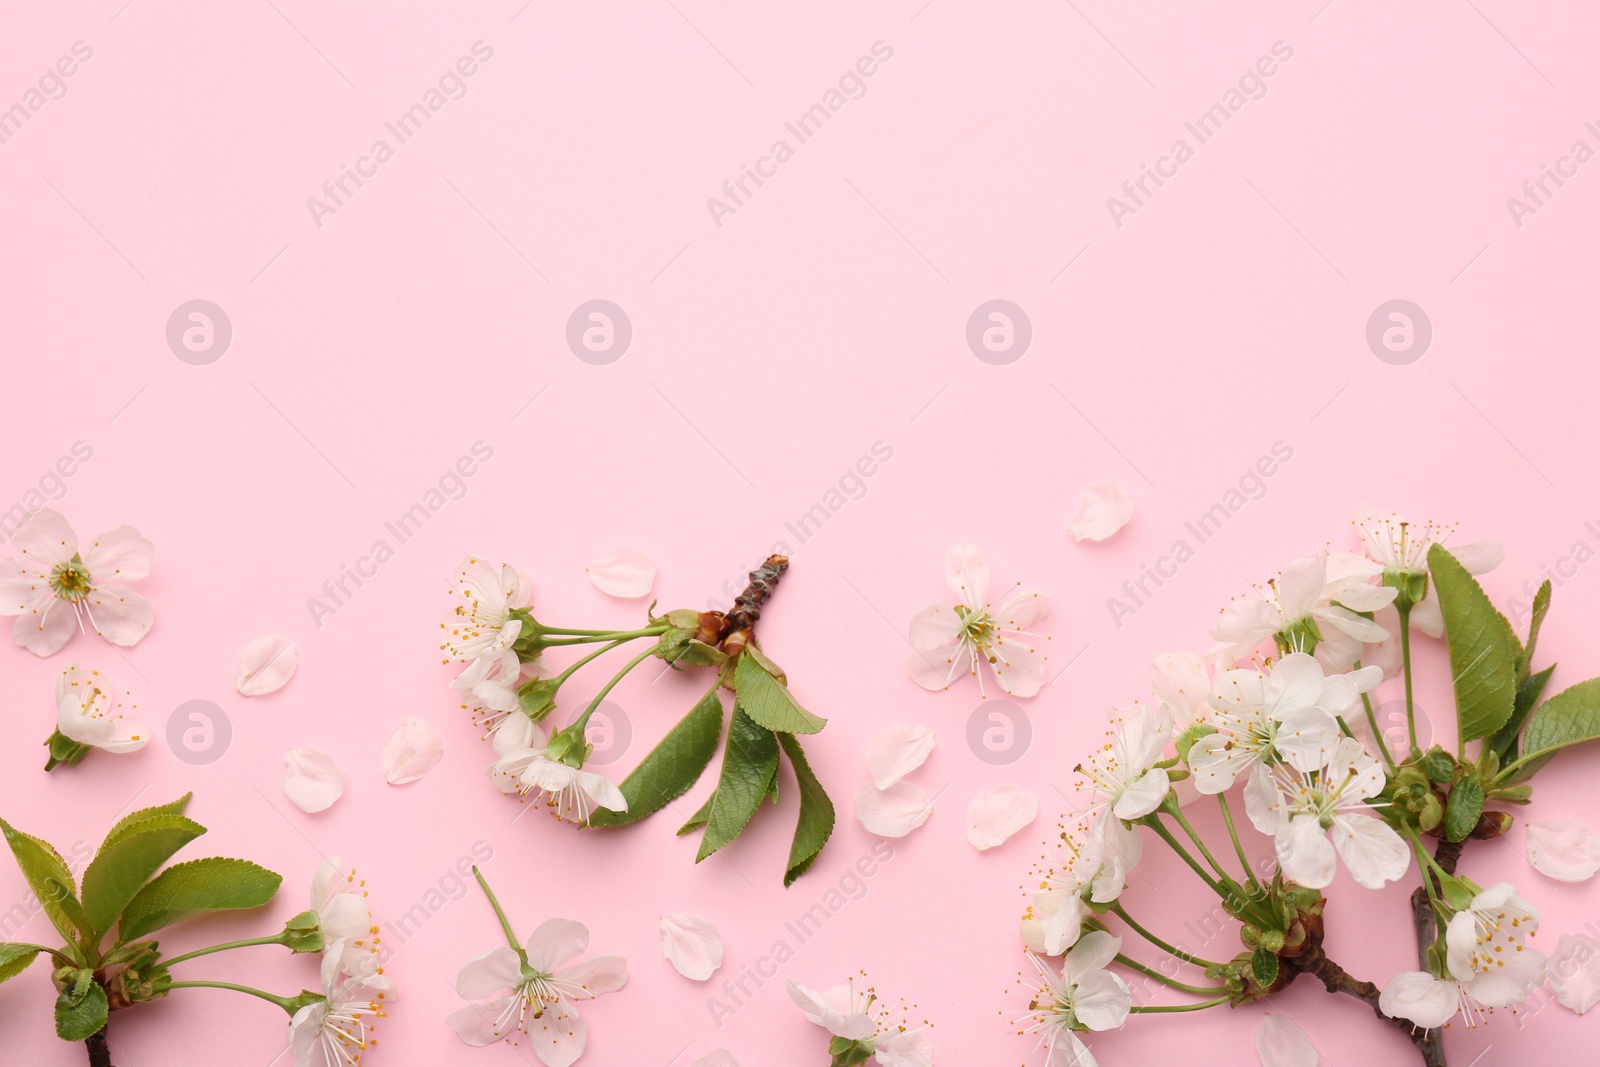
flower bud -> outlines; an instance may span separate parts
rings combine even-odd
[[[1503,835],[1512,827],[1513,817],[1509,812],[1499,811],[1486,811],[1481,814],[1477,824],[1470,833],[1470,837],[1476,839],[1489,839]]]

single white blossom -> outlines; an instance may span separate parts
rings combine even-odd
[[[1049,599],[1032,591],[1014,590],[997,609],[987,600],[991,574],[985,555],[976,545],[957,545],[948,551],[945,563],[946,581],[960,601],[953,607],[934,604],[917,613],[911,620],[909,639],[914,649],[907,666],[915,682],[930,690],[948,689],[952,682],[966,673],[977,677],[983,695],[982,661],[988,664],[1001,688],[1014,697],[1036,696],[1046,680],[1045,658],[1036,647],[1047,638],[1028,629],[1048,612]]]
[[[1131,991],[1122,978],[1106,969],[1120,950],[1121,938],[1099,930],[1083,935],[1064,957],[1059,975],[1050,965],[1030,951],[1027,956],[1041,980],[1029,1004],[1029,1011],[1020,1021],[1020,1033],[1037,1036],[1037,1049],[1045,1050],[1045,1067],[1095,1067],[1097,1061],[1078,1035],[1081,1031],[1104,1031],[1120,1028],[1128,1016],[1132,1000]]]
[[[59,512],[45,507],[21,522],[10,539],[22,558],[0,560],[0,615],[14,616],[13,641],[39,656],[49,656],[64,646],[75,628],[91,628],[115,646],[133,646],[147,634],[154,621],[149,601],[123,584],[148,576],[155,546],[130,526],[120,526],[97,537],[81,552],[73,529]]]
[[[136,710],[129,697],[97,671],[70,664],[56,680],[56,697],[58,730],[72,741],[116,753],[126,753],[138,750],[148,743],[151,731],[143,723],[128,719],[127,714]]]
[[[1406,522],[1393,513],[1364,512],[1357,515],[1354,522],[1366,553],[1387,574],[1398,577],[1428,574],[1427,557],[1433,543],[1443,544],[1454,531],[1454,527],[1429,522],[1420,524]],[[1450,553],[1473,575],[1482,574],[1494,570],[1504,560],[1504,548],[1499,542],[1485,541],[1449,548]],[[1410,622],[1427,635],[1437,638],[1443,635],[1443,619],[1430,582],[1424,598],[1411,608]],[[1398,625],[1391,632],[1398,634]]]
[[[515,652],[507,649],[496,653],[485,654],[472,661],[451,684],[451,688],[462,692],[462,708],[471,715],[474,726],[485,731],[485,737],[509,714],[521,710],[517,690],[522,680],[523,665]]]
[[[1246,658],[1268,637],[1290,651],[1301,651],[1314,639],[1316,656],[1330,671],[1348,671],[1369,643],[1383,642],[1390,633],[1362,613],[1375,611],[1394,601],[1397,590],[1370,582],[1381,573],[1381,567],[1348,553],[1331,563],[1327,552],[1294,561],[1264,589],[1233,602],[1223,609],[1221,621],[1210,631],[1213,638],[1224,643],[1235,658]]]
[[[1468,908],[1454,914],[1447,925],[1445,935],[1449,970],[1472,1000],[1489,1007],[1505,1007],[1525,1002],[1528,992],[1544,982],[1546,962],[1542,954],[1527,944],[1527,939],[1536,933],[1540,921],[1535,906],[1516,894],[1511,884],[1499,883],[1476,894]]]
[[[818,992],[792,980],[785,983],[788,993],[810,1022],[826,1028],[832,1035],[871,1049],[873,1058],[885,1067],[933,1067],[931,1040],[925,1027],[910,1027],[879,1002],[876,992],[873,988],[857,988],[853,982]]]
[[[1167,770],[1154,765],[1161,761],[1173,735],[1173,717],[1171,709],[1163,706],[1157,711],[1138,705],[1129,711],[1106,744],[1076,768],[1094,784],[1096,795],[1093,810],[1107,809],[1120,820],[1135,820],[1156,811],[1171,789]]]
[[[516,793],[543,802],[560,821],[585,824],[596,808],[626,812],[627,802],[619,787],[604,775],[549,758],[545,735],[541,728],[525,715],[517,714],[505,718],[495,730],[493,743],[498,759],[489,769],[489,778],[504,794]]]
[[[1090,914],[1089,902],[1105,904],[1116,900],[1125,887],[1127,877],[1142,855],[1143,841],[1138,832],[1127,827],[1108,811],[1093,823],[1081,842],[1071,834],[1064,834],[1058,862],[1044,871],[1021,924],[1021,935],[1027,947],[1035,953],[1057,956],[1073,946],[1080,936],[1084,919]]]
[[[339,973],[362,979],[379,990],[393,988],[381,973],[379,927],[374,921],[367,904],[368,891],[363,880],[336,855],[326,859],[312,878],[311,909],[317,916],[319,929],[324,936],[324,957],[332,956]]]
[[[522,621],[512,613],[522,605],[522,582],[515,568],[469,556],[457,567],[451,593],[462,601],[450,611],[442,623],[446,661],[473,661],[483,656],[501,653],[511,648],[521,633]]]
[[[340,970],[337,962],[343,956],[342,945],[333,943],[324,955],[321,970],[324,999],[300,1008],[289,1023],[289,1051],[296,1067],[355,1067],[362,1055],[375,1041],[373,1034],[377,1020],[386,1016],[386,1001],[392,998],[392,989],[381,989],[358,977],[352,977]]]

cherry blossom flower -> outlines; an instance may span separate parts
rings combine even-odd
[[[1091,902],[1103,904],[1116,901],[1125,887],[1126,879],[1142,854],[1143,838],[1109,813],[1094,822],[1081,843],[1071,834],[1062,834],[1062,853],[1057,864],[1045,870],[1021,923],[1021,935],[1028,948],[1036,953],[1052,956],[1060,955],[1077,942]]]
[[[461,707],[471,715],[474,726],[485,731],[485,737],[509,714],[521,710],[517,690],[521,680],[523,666],[515,652],[507,649],[497,653],[486,654],[473,661],[450,685],[463,694]]]
[[[324,955],[321,968],[323,998],[298,1009],[289,1023],[289,1051],[296,1067],[352,1067],[360,1061],[361,1054],[374,1043],[373,1031],[377,1020],[386,1016],[386,1000],[392,999],[392,989],[376,988],[359,977],[351,977],[340,969],[338,962],[343,955],[343,946],[335,941]]]
[[[1173,717],[1171,709],[1163,706],[1157,712],[1139,705],[1128,712],[1109,742],[1076,769],[1093,782],[1097,798],[1092,810],[1108,809],[1117,819],[1134,820],[1154,812],[1166,797],[1171,785],[1167,771],[1154,765],[1161,761],[1173,735]]]
[[[559,821],[585,824],[596,807],[626,812],[627,802],[619,787],[604,775],[552,759],[548,755],[547,741],[541,728],[525,715],[517,714],[505,718],[495,730],[493,743],[498,759],[489,769],[490,780],[504,793],[516,793],[542,801]]]
[[[1360,613],[1375,611],[1393,602],[1398,591],[1369,581],[1382,572],[1377,563],[1362,565],[1358,557],[1346,554],[1331,579],[1328,552],[1294,561],[1274,580],[1256,594],[1236,600],[1223,609],[1221,621],[1210,631],[1213,638],[1224,643],[1235,658],[1248,657],[1266,638],[1272,638],[1283,651],[1302,651],[1314,641],[1316,657],[1331,671],[1348,671],[1362,654],[1366,644],[1386,641],[1390,632]]]
[[[568,1067],[585,1051],[588,1033],[575,1004],[622,988],[627,983],[627,962],[619,956],[596,956],[578,963],[571,963],[587,949],[590,931],[578,921],[556,918],[541,924],[529,937],[522,951],[500,946],[474,958],[463,967],[455,984],[461,997],[476,1002],[449,1015],[448,1022],[464,1043],[480,1048],[519,1033],[527,1036],[533,1052],[546,1067]]]
[[[1027,629],[1047,614],[1049,599],[1033,591],[1015,590],[997,609],[987,601],[991,575],[985,555],[976,545],[957,545],[948,551],[945,563],[946,581],[960,601],[953,607],[933,604],[912,616],[909,639],[915,650],[907,663],[909,671],[916,682],[929,690],[947,689],[955,679],[966,673],[977,677],[981,695],[985,695],[980,662],[987,662],[1001,688],[1014,697],[1035,696],[1045,683],[1045,658],[1035,646],[1046,637]]]
[[[1454,527],[1432,523],[1416,524],[1403,521],[1394,513],[1362,512],[1353,520],[1368,556],[1381,567],[1386,580],[1427,575],[1427,554],[1434,543],[1443,544],[1454,531]],[[1484,541],[1448,549],[1470,574],[1482,574],[1494,570],[1504,560],[1504,548],[1498,541]],[[1409,621],[1425,634],[1437,638],[1443,635],[1443,618],[1430,584],[1423,598],[1412,607]]]
[[[339,973],[362,979],[379,990],[391,989],[393,985],[381,976],[379,927],[374,921],[366,902],[368,894],[364,881],[336,855],[326,859],[313,877],[311,895],[311,910],[317,917],[319,929],[323,935],[325,957],[332,956]]]
[[[18,526],[11,539],[23,558],[0,560],[0,615],[15,616],[13,639],[38,656],[49,656],[64,646],[76,625],[81,629],[91,627],[113,645],[133,646],[150,631],[154,615],[147,599],[121,584],[148,576],[155,546],[130,526],[123,525],[98,536],[81,552],[73,529],[59,512],[46,508],[33,513]]]
[[[1199,738],[1189,750],[1187,761],[1195,776],[1196,789],[1203,794],[1222,793],[1232,786],[1239,774],[1251,768],[1280,760],[1303,772],[1319,769],[1340,735],[1335,717],[1349,709],[1361,695],[1381,682],[1382,672],[1374,666],[1347,674],[1325,675],[1323,666],[1306,653],[1291,653],[1276,663],[1268,673],[1240,668],[1222,673],[1217,679],[1207,702],[1213,710],[1209,722],[1218,732]]]
[[[515,568],[469,556],[462,561],[455,574],[452,593],[463,601],[452,609],[441,624],[445,637],[442,647],[446,654],[446,661],[473,661],[483,656],[501,653],[511,648],[521,633],[523,622],[517,611],[521,606],[522,582]]]
[[[148,743],[150,732],[146,725],[126,718],[126,712],[135,710],[134,705],[124,703],[129,698],[98,671],[70,664],[57,679],[56,692],[58,727],[61,734],[80,745],[87,745],[115,753],[126,753],[138,750]]]
[[[1359,885],[1375,889],[1401,877],[1409,867],[1411,850],[1403,839],[1371,811],[1366,801],[1380,793],[1386,783],[1382,766],[1352,737],[1340,737],[1328,753],[1325,765],[1308,772],[1279,764],[1270,771],[1259,765],[1244,789],[1247,813],[1258,830],[1274,836],[1277,855],[1284,876],[1302,886],[1319,889],[1331,884],[1336,870],[1335,850]]]
[[[1529,991],[1544,982],[1546,961],[1542,954],[1527,945],[1527,939],[1536,933],[1540,921],[1536,907],[1516,894],[1511,884],[1499,883],[1474,895],[1469,907],[1454,914],[1446,927],[1447,966],[1469,996],[1478,1003],[1496,1008],[1523,1003]]]
[[[1045,1067],[1095,1067],[1096,1060],[1078,1034],[1085,1031],[1104,1031],[1120,1028],[1128,1016],[1132,1000],[1131,991],[1123,979],[1105,969],[1120,951],[1121,938],[1104,931],[1086,933],[1064,956],[1059,974],[1035,953],[1027,954],[1041,981],[1019,1026],[1023,1035],[1038,1035],[1037,1049],[1045,1050]]]
[[[848,1062],[863,1062],[868,1055],[886,1067],[932,1067],[932,1045],[925,1026],[910,1027],[904,1021],[896,1022],[894,1013],[880,1004],[875,989],[857,987],[854,982],[832,987],[820,993],[792,980],[786,983],[788,993],[810,1022],[826,1028],[835,1038],[854,1043],[854,1052],[865,1055]]]

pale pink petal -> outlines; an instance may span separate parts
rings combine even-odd
[[[464,998],[474,1000],[487,998],[514,988],[521,984],[521,962],[516,952],[509,947],[501,946],[475,957],[466,964],[459,973],[456,983],[457,993]]]
[[[148,576],[153,558],[154,545],[131,526],[124,525],[97,536],[80,554],[96,585],[136,581]]]
[[[297,652],[287,638],[275,635],[265,635],[252,640],[240,655],[236,671],[236,689],[244,696],[257,696],[273,692],[283,687],[295,673],[298,665]]]
[[[582,1054],[586,1046],[586,1027],[575,1007],[565,1000],[560,1000],[545,1009],[541,1017],[528,1019],[527,1023],[529,1044],[541,1062],[548,1067],[570,1067]]]
[[[922,725],[902,724],[891,727],[877,736],[869,746],[867,760],[869,773],[875,786],[880,789],[887,789],[923,764],[935,746],[935,733],[930,729]]]
[[[70,603],[48,595],[34,611],[16,616],[13,626],[13,637],[16,644],[41,657],[52,655],[63,647],[73,634],[77,617]]]
[[[1269,1012],[1262,1017],[1255,1034],[1255,1045],[1262,1067],[1317,1067],[1319,1054],[1307,1035],[1291,1020],[1281,1014]]]
[[[619,956],[605,955],[590,958],[557,971],[555,977],[563,986],[579,988],[576,999],[589,999],[621,989],[627,984],[628,976],[626,960]]]
[[[1564,934],[1560,936],[1557,950],[1548,960],[1548,980],[1560,1003],[1580,1015],[1584,1014],[1600,1001],[1600,942],[1586,934]]]
[[[529,936],[525,949],[530,965],[541,972],[552,973],[564,964],[582,954],[587,947],[589,939],[589,932],[586,926],[574,920],[554,918],[545,921]]]
[[[1448,550],[1466,570],[1473,575],[1484,574],[1497,568],[1504,560],[1505,553],[1503,545],[1496,541],[1483,541],[1465,545],[1452,547]]]
[[[712,1051],[694,1062],[690,1067],[740,1067],[729,1050],[719,1048]]]
[[[663,953],[679,973],[695,981],[707,981],[723,961],[723,939],[710,921],[702,917],[686,913],[677,913],[660,917],[659,926]]]
[[[600,554],[588,565],[587,572],[592,583],[605,594],[620,598],[638,598],[649,594],[657,574],[657,567],[648,557],[632,549],[618,548]]]
[[[992,613],[1003,630],[1026,631],[1047,615],[1051,602],[1049,596],[1030,590],[1016,590]]]
[[[428,773],[442,758],[443,748],[439,735],[429,724],[419,719],[411,718],[403,721],[395,728],[384,748],[382,758],[386,781],[393,786],[417,781]]]
[[[913,616],[909,629],[909,640],[914,649],[907,661],[908,671],[916,683],[929,690],[947,689],[950,683],[963,677],[970,669],[970,654],[960,641],[961,621],[949,606],[931,605]]]
[[[285,771],[282,789],[290,801],[306,813],[316,813],[327,809],[342,796],[344,782],[342,774],[329,756],[311,746],[299,746],[289,749],[284,758]]]
[[[869,782],[863,784],[858,794],[856,810],[858,819],[868,831],[881,837],[902,838],[926,822],[934,809],[925,791],[913,783],[903,780],[886,790],[879,790]]]
[[[968,607],[977,608],[982,606],[987,598],[990,581],[990,572],[985,553],[977,545],[963,544],[951,547],[947,552],[945,560],[945,578],[950,588]]]
[[[1067,527],[1075,541],[1102,541],[1119,531],[1133,515],[1133,500],[1125,487],[1119,482],[1097,482],[1087,486],[1082,492],[1076,514]]]
[[[468,1046],[483,1047],[499,1041],[516,1032],[514,1022],[515,1014],[512,1008],[515,999],[512,995],[465,1006],[447,1016],[447,1023]],[[512,1022],[502,1028],[498,1024],[508,1011],[512,1011]]]
[[[12,546],[36,564],[44,564],[46,571],[55,564],[68,562],[78,550],[75,533],[63,515],[54,509],[45,508],[35,512],[21,523],[11,536]]]
[[[1034,794],[1010,785],[983,788],[976,794],[967,811],[966,829],[968,841],[980,852],[1002,844],[1018,831],[1032,823],[1038,814],[1038,802]]]
[[[1584,882],[1600,870],[1600,834],[1587,824],[1573,819],[1558,818],[1531,822],[1526,825],[1526,841],[1528,858],[1535,869],[1553,879],[1568,882]]]
[[[1429,595],[1412,607],[1409,619],[1410,624],[1413,629],[1433,638],[1441,638],[1444,634],[1444,621],[1437,596],[1433,595],[1430,587]]]
[[[1381,992],[1379,1006],[1385,1016],[1408,1020],[1422,1028],[1431,1029],[1443,1026],[1456,1014],[1460,1003],[1460,990],[1454,982],[1437,978],[1425,971],[1404,971],[1396,974]]]
[[[145,597],[123,586],[115,585],[96,585],[82,603],[95,631],[112,644],[125,647],[135,645],[148,633],[153,623],[153,611]]]

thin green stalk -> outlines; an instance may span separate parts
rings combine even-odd
[[[654,626],[631,631],[607,632],[586,636],[560,637],[548,640],[540,639],[537,644],[541,647],[557,647],[571,645],[590,644],[607,641],[630,641],[641,637],[658,636],[666,631],[666,626]]]
[[[615,640],[580,658],[560,673],[557,679],[558,684],[564,683],[572,674],[588,663],[625,643],[621,640]]]
[[[1414,712],[1413,685],[1409,627],[1410,603],[1403,597],[1395,602],[1400,622],[1400,634],[1404,679],[1408,739],[1412,758],[1420,756],[1421,752],[1417,737]],[[1464,741],[1461,749],[1464,753]]]
[[[1221,899],[1226,900],[1231,896],[1182,845],[1153,813],[1144,820],[1191,868]]]
[[[1174,802],[1170,807],[1165,809],[1194,842],[1202,855],[1225,883],[1233,883],[1231,876],[1225,870],[1212,854],[1204,841],[1182,813],[1180,806]],[[1248,876],[1248,865],[1246,865],[1246,873]]]
[[[1171,988],[1181,991],[1203,996],[1215,994],[1223,991],[1221,987],[1213,986],[1197,986],[1177,981],[1120,953],[1115,956],[1116,961],[1136,971],[1154,979]]]
[[[214,988],[235,991],[256,997],[274,1004],[292,1015],[296,1009],[289,998],[280,997],[252,987],[225,982],[216,981],[193,980],[173,982],[166,988],[172,989],[187,988]]]
[[[1232,997],[1225,995],[1207,1001],[1185,1005],[1167,1005],[1133,1006],[1129,1009],[1131,1013],[1147,1014],[1188,1012],[1202,1010],[1229,1003]]]
[[[1251,887],[1255,892],[1259,893],[1263,891],[1240,840],[1225,793],[1218,793],[1217,798],[1222,814],[1237,855]]]
[[[646,659],[654,655],[655,647],[650,647],[631,660],[600,689],[573,726],[574,732],[581,736],[591,716],[609,693],[625,676]]]
[[[526,951],[518,940],[504,911],[480,870],[475,864],[472,868],[475,877],[486,896],[499,921],[509,946],[516,952],[521,960],[526,963]]]
[[[192,959],[214,953],[238,948],[265,945],[286,945],[286,931],[272,936],[225,943],[191,951],[162,961],[163,966],[171,966]]]
[[[1108,909],[1124,921],[1129,927],[1156,947],[1185,962],[1205,968],[1220,967],[1225,965],[1184,952],[1152,933],[1132,918],[1120,902],[1113,902]]]
[[[1397,766],[1386,739],[1379,729],[1374,709],[1368,693],[1362,692],[1361,697],[1374,744],[1379,750],[1382,758],[1391,771],[1396,770]],[[1360,664],[1358,660],[1355,666],[1359,670]]]

